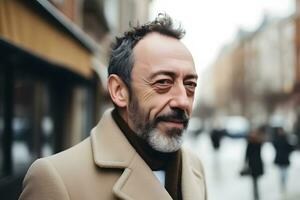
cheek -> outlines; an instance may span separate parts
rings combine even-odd
[[[153,119],[160,115],[165,114],[170,112],[170,108],[169,103],[170,99],[168,95],[159,95],[158,97],[154,98],[152,102],[152,106],[151,113],[150,112],[151,119]]]
[[[149,119],[152,120],[165,108],[168,103],[168,99],[169,99],[168,95],[159,94],[156,92],[152,90],[148,90],[150,91],[145,91],[141,97],[141,101],[140,104],[143,110],[147,112]]]
[[[141,97],[142,98],[140,98],[142,102],[140,103],[151,104],[151,101],[152,103],[154,96],[155,98],[155,92],[152,90],[148,89],[144,89],[142,92]]]

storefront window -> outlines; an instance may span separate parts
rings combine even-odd
[[[42,137],[42,157],[48,156],[53,154],[54,152],[54,132],[53,134],[54,126],[54,122],[52,118],[48,115],[44,115],[41,122],[42,135],[43,139]]]
[[[13,172],[16,173],[24,170],[32,161],[36,154],[36,150],[35,139],[34,135],[36,126],[35,119],[35,85],[35,81],[30,77],[22,76],[18,76],[15,81],[13,90],[14,102],[14,112],[12,124],[13,136],[12,150],[13,168]]]
[[[71,130],[68,134],[68,142],[72,145],[77,143],[87,137],[90,133],[90,131],[93,125],[92,124],[92,104],[91,91],[87,88],[83,86],[78,86],[73,89],[72,101],[71,105],[72,115],[70,118],[70,126]]]
[[[54,153],[55,140],[54,131],[54,120],[53,113],[55,109],[51,100],[52,97],[57,95],[54,95],[54,91],[52,91],[48,83],[43,83],[41,86],[41,104],[40,114],[41,116],[39,120],[40,127],[41,141],[41,156],[43,157],[51,155]]]
[[[94,126],[92,118],[93,110],[92,96],[92,92],[90,88],[84,87],[82,87],[80,88],[81,92],[81,100],[79,105],[78,105],[81,110],[82,116],[83,121],[82,119],[81,135],[81,139],[83,139],[89,136],[90,132],[90,131],[93,127]]]
[[[17,173],[23,171],[29,166],[32,161],[39,157],[42,157],[50,155],[54,153],[54,121],[52,115],[53,110],[51,106],[51,99],[50,101],[51,93],[48,85],[46,82],[24,75],[18,75],[15,81],[14,88],[14,106],[13,129],[13,137],[12,152],[14,172]]]
[[[2,141],[3,143],[4,127],[4,109],[3,111],[4,105],[3,107],[4,101],[4,83],[4,79],[3,72],[2,74],[0,69],[0,177],[2,177],[4,173],[4,168],[3,170],[4,164],[3,146]]]

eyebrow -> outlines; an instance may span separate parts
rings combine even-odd
[[[176,77],[176,73],[169,71],[165,70],[161,70],[159,71],[158,71],[154,73],[150,76],[151,79],[157,76],[158,75],[165,75],[173,77]],[[198,75],[196,74],[191,74],[187,75],[183,78],[186,79],[197,79],[198,77]]]

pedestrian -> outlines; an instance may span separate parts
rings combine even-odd
[[[215,151],[218,151],[220,147],[221,141],[224,136],[227,135],[227,131],[225,129],[219,128],[213,128],[210,134],[210,138],[211,138],[212,145]]]
[[[240,174],[243,175],[250,175],[252,179],[253,185],[254,200],[259,200],[258,180],[260,176],[262,176],[264,173],[263,163],[261,155],[261,148],[264,141],[264,134],[263,129],[259,128],[260,129],[255,129],[251,130],[247,138],[247,145],[245,159],[245,166],[247,166],[247,169],[243,169],[245,170]]]
[[[115,199],[138,200],[195,200],[206,200],[206,186],[202,164],[196,155],[181,147],[184,133],[191,115],[197,81],[197,76],[193,59],[190,52],[180,40],[185,33],[180,27],[175,29],[172,19],[165,14],[159,14],[155,20],[143,25],[137,25],[116,40],[111,53],[108,69],[108,91],[115,108],[107,110],[98,124],[92,131],[89,137],[77,145],[61,153],[35,161],[28,171],[23,184],[23,191],[19,200],[61,200],[65,199],[76,200],[111,200]]]
[[[294,149],[294,145],[292,145],[289,141],[286,133],[282,127],[275,127],[274,130],[273,145],[275,149],[276,154],[275,156],[274,163],[278,166],[279,170],[281,187],[281,191],[284,192],[286,191],[286,187],[288,175],[288,168],[290,164],[290,162],[289,158],[291,153]]]

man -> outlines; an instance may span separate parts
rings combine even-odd
[[[116,109],[106,111],[99,123],[91,132],[91,136],[77,145],[61,153],[35,161],[29,170],[24,180],[24,189],[19,199],[24,200],[51,199],[90,200],[98,199],[163,200],[177,199],[190,200],[199,200],[206,199],[206,188],[202,166],[200,162],[196,156],[181,148],[183,131],[187,127],[188,119],[191,114],[197,77],[192,56],[180,40],[184,33],[181,29],[173,28],[172,20],[166,15],[159,15],[153,22],[140,26],[135,27],[118,39],[113,47],[109,63],[108,90]]]

